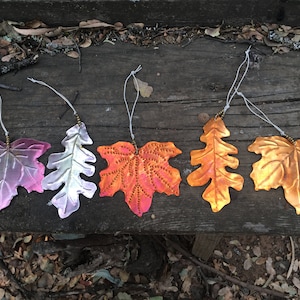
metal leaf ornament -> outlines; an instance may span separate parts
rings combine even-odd
[[[233,188],[238,191],[242,190],[244,182],[244,178],[240,175],[235,173],[229,172],[225,168],[237,169],[240,160],[230,155],[238,153],[238,149],[234,146],[222,140],[222,138],[229,137],[230,131],[226,127],[222,119],[229,108],[232,100],[238,94],[238,90],[244,79],[248,71],[250,63],[250,46],[245,52],[245,58],[238,68],[233,82],[228,92],[225,105],[222,111],[204,125],[203,130],[204,132],[199,139],[206,144],[206,148],[191,151],[191,165],[196,166],[200,165],[200,167],[188,175],[187,180],[188,184],[192,186],[202,186],[209,183],[202,195],[203,199],[209,202],[213,212],[218,212],[231,201],[230,197],[229,188]],[[239,75],[243,67],[244,69],[243,74]]]
[[[147,143],[136,152],[136,149],[132,143],[126,142],[118,142],[110,146],[101,146],[97,149],[100,154],[108,163],[108,167],[100,172],[101,181],[100,182],[100,196],[113,196],[118,190],[122,190],[125,195],[125,200],[129,207],[135,214],[139,216],[148,211],[151,205],[154,192],[179,195],[179,184],[181,180],[179,171],[168,164],[168,159],[182,153],[172,142],[161,143],[154,141]]]
[[[27,138],[22,138],[10,143],[9,138],[9,134],[2,121],[2,99],[0,95],[0,122],[3,130],[4,130],[6,138],[6,143],[0,141],[0,211],[10,205],[12,198],[18,194],[17,188],[20,186],[25,188],[29,192],[36,191],[42,194],[43,188],[41,183],[44,176],[45,166],[37,160],[38,158],[46,152],[51,146],[49,143]]]
[[[132,71],[125,81],[124,86],[124,100],[129,119],[129,128],[132,140],[132,143],[126,142],[118,142],[110,146],[101,146],[96,149],[100,154],[108,162],[108,167],[100,172],[101,179],[99,184],[100,188],[100,196],[112,196],[119,190],[123,191],[125,195],[125,200],[132,212],[140,217],[150,209],[154,192],[179,195],[179,186],[181,179],[179,170],[170,166],[168,160],[182,153],[172,142],[160,142],[152,141],[147,143],[139,149],[136,144],[132,128],[132,122],[134,110],[139,96],[139,86],[135,74],[141,69],[140,65],[135,71]],[[126,98],[126,87],[128,80],[132,75],[133,77],[137,93],[131,112],[130,112]]]
[[[297,214],[300,214],[300,140],[294,141],[294,139],[289,136],[279,127],[270,120],[268,116],[247,98],[242,92],[237,93],[242,97],[247,107],[251,112],[262,120],[275,128],[282,136],[259,137],[248,147],[248,151],[253,152],[257,154],[261,154],[261,159],[252,165],[253,169],[250,175],[255,185],[255,190],[265,190],[269,191],[272,188],[276,189],[280,186],[282,186],[286,200],[295,208]]]
[[[210,203],[213,212],[217,212],[230,202],[229,186],[239,191],[243,188],[244,178],[240,175],[235,173],[231,173],[226,170],[227,166],[233,169],[237,168],[239,164],[238,159],[228,154],[237,154],[238,152],[236,147],[223,141],[222,138],[230,136],[230,132],[226,127],[223,121],[220,117],[209,119],[204,128],[204,134],[200,137],[200,141],[206,143],[205,149],[195,150],[191,151],[191,165],[195,166],[200,165],[200,167],[188,175],[187,180],[188,184],[192,186],[202,186],[210,181],[210,183],[203,193],[203,198]]]
[[[62,189],[53,197],[49,203],[55,206],[58,210],[59,218],[66,218],[79,209],[80,205],[79,195],[82,194],[88,198],[92,198],[97,188],[96,184],[85,180],[81,178],[80,174],[90,177],[95,173],[95,166],[88,164],[96,162],[96,158],[94,154],[82,146],[94,144],[88,133],[85,124],[81,122],[77,113],[73,106],[66,98],[44,82],[30,79],[32,82],[41,84],[49,88],[65,100],[72,109],[77,119],[77,124],[67,130],[66,137],[62,140],[62,144],[65,148],[64,152],[50,154],[47,166],[48,169],[57,169],[50,173],[43,179],[42,184],[43,188],[49,190],[56,190],[62,185],[63,185]]]
[[[253,169],[250,175],[255,185],[255,190],[269,190],[272,188],[276,189],[280,186],[282,186],[286,200],[295,208],[297,214],[300,214],[300,140],[293,142],[284,137],[278,136],[273,136],[269,137],[259,137],[247,148],[251,152],[262,155],[261,159],[253,164]]]

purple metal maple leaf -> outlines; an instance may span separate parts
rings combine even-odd
[[[32,191],[43,192],[41,182],[44,177],[45,166],[37,160],[42,155],[52,146],[49,143],[27,138],[22,138],[13,142],[8,145],[0,140],[0,210],[3,209],[9,205],[14,196],[18,194],[17,188],[20,186],[24,187],[29,193]]]

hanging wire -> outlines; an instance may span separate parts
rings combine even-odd
[[[280,134],[282,136],[286,138],[291,142],[294,143],[294,140],[289,136],[278,126],[272,122],[266,114],[253,103],[246,97],[243,93],[236,90],[236,94],[243,98],[245,104],[251,113],[253,114],[262,120],[275,128]]]
[[[249,69],[250,63],[250,59],[249,52],[250,54],[251,44],[245,52],[245,57],[243,61],[239,66],[236,72],[236,74],[233,82],[228,92],[226,99],[226,103],[223,109],[220,113],[218,113],[216,117],[219,116],[221,116],[223,118],[225,114],[230,107],[230,104],[232,100],[237,93],[237,91],[242,83]],[[246,64],[245,69],[239,81],[238,80],[242,67]],[[233,90],[233,94],[232,92]]]
[[[9,133],[4,124],[2,118],[2,98],[0,94],[0,123],[5,135],[6,139],[6,144],[9,145]]]
[[[46,83],[42,81],[34,79],[35,78],[30,78],[28,77],[27,79],[32,82],[35,83],[39,84],[48,88],[51,90],[66,102],[73,111],[74,114],[76,118],[78,124],[79,124],[80,126],[81,122],[80,118],[77,112],[72,104],[65,96],[60,93],[55,89]]]
[[[123,99],[125,104],[128,117],[129,121],[129,129],[131,137],[132,140],[136,148],[135,140],[135,137],[133,131],[132,125],[135,108],[139,97],[140,91],[137,79],[136,78],[135,74],[139,72],[142,68],[142,67],[140,64],[135,70],[130,72],[130,73],[125,80],[124,84],[123,95]],[[126,98],[126,91],[128,80],[131,78],[132,76],[135,83],[136,89],[137,90],[136,97],[132,106],[131,112]]]

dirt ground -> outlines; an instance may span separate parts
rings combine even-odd
[[[222,300],[237,299],[251,300],[260,299],[300,299],[299,263],[299,237],[245,235],[241,236],[224,236],[207,262],[202,261],[191,254],[194,236],[138,236],[122,235],[118,236],[102,235],[81,236],[65,235],[49,235],[22,233],[2,233],[0,237],[1,252],[0,289],[0,299],[114,299],[119,300],[142,299],[156,300],[169,299],[218,299]]]

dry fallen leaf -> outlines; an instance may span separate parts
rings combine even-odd
[[[12,58],[16,57],[19,53],[12,53],[7,55],[6,55],[1,58],[1,61],[4,62],[9,62]]]
[[[285,25],[280,25],[280,27],[284,32],[289,33],[292,28],[291,26]]]
[[[218,28],[206,28],[204,33],[207,35],[211,36],[212,37],[216,37],[220,35],[220,27],[216,27]]]
[[[300,290],[300,282],[299,278],[295,277],[293,277],[292,281],[295,286]]]
[[[261,286],[265,284],[266,280],[264,278],[260,277],[257,279],[256,279],[254,284],[256,285],[260,285]]]
[[[190,294],[191,284],[192,282],[191,277],[186,277],[183,282],[181,289],[182,289],[182,292],[189,294]]]
[[[135,80],[133,80],[134,86],[136,90],[139,90],[141,96],[145,98],[146,98],[150,97],[153,91],[153,87],[151,86],[146,82],[139,80],[141,79],[136,78],[137,82],[137,84]]]
[[[32,235],[28,235],[23,238],[24,243],[29,243],[32,239]]]
[[[219,257],[223,257],[223,253],[222,252],[218,250],[214,250],[214,255],[218,256]]]
[[[71,39],[64,36],[65,37],[61,37],[52,41],[52,43],[57,45],[64,46],[70,46],[74,45],[74,41]]]
[[[230,271],[232,274],[236,274],[236,269],[238,269],[234,266],[232,265],[228,265],[230,266],[228,267]]]
[[[224,259],[231,259],[233,255],[232,251],[230,250],[229,250],[224,257],[226,258]]]
[[[262,256],[261,255],[261,250],[259,246],[254,246],[253,249],[253,254],[258,257]]]
[[[172,276],[168,276],[164,281],[160,281],[158,284],[158,291],[161,292],[174,292],[174,293],[178,292],[178,287],[172,284],[173,278]]]
[[[218,291],[218,296],[224,297],[221,299],[226,300],[231,300],[233,299],[233,295],[229,287],[227,286],[223,288]]]
[[[176,262],[180,261],[181,257],[182,259],[182,254],[178,253],[175,254],[169,251],[167,253],[168,258],[170,262]]]
[[[12,43],[11,42],[4,39],[0,38],[0,48],[3,48],[8,46]]]
[[[300,40],[300,34],[295,35],[292,39],[292,41],[298,43]]]
[[[116,30],[120,30],[124,28],[124,26],[122,22],[117,22],[113,24],[115,25],[114,26]]]
[[[196,271],[197,270],[190,265],[188,267],[183,269],[179,274],[181,279],[183,283],[181,288],[182,292],[187,293],[189,294],[190,292],[191,285],[192,281],[191,278],[194,277]]]
[[[46,33],[54,30],[56,28],[29,28],[21,29],[23,28],[18,28],[14,26],[15,27],[13,27],[16,32],[22,35],[30,35],[35,36],[42,35]]]
[[[67,56],[72,58],[77,59],[79,57],[79,53],[76,51],[72,50],[68,52],[67,51]]]
[[[248,253],[247,256],[247,257],[245,261],[244,262],[243,267],[245,270],[249,270],[252,266],[252,260],[250,256],[249,255]]]
[[[47,289],[51,289],[54,283],[54,281],[53,276],[52,276],[48,273],[45,272],[38,280],[37,282],[37,286],[40,288]]]
[[[265,264],[266,260],[267,259],[263,257],[259,257],[255,262],[256,265],[261,265]]]
[[[87,38],[84,42],[80,44],[80,47],[83,48],[88,48],[90,45],[91,47],[92,41],[90,38]]]
[[[293,271],[296,272],[297,272],[299,266],[299,262],[298,259],[295,259],[293,267]]]
[[[81,278],[81,274],[76,276],[75,276],[71,278],[69,284],[68,284],[70,288],[71,288],[75,287],[77,283],[78,283]]]
[[[25,23],[26,27],[31,28],[47,27],[46,24],[39,20],[32,20],[30,21]]]
[[[241,247],[241,243],[237,240],[232,240],[228,243],[231,245],[233,245],[237,247]]]
[[[268,274],[272,275],[276,275],[276,272],[272,265],[272,258],[270,257],[268,257],[266,261],[266,270]]]
[[[258,40],[263,40],[264,36],[264,35],[257,31],[255,27],[254,29],[251,25],[247,25],[242,28],[242,34],[241,36],[245,39],[250,39],[254,37]]]
[[[113,27],[113,25],[106,23],[96,19],[91,19],[93,20],[81,21],[79,24],[79,28],[89,28],[106,27]]]
[[[55,37],[61,34],[63,30],[63,27],[60,26],[56,28],[52,31],[46,32],[45,35],[47,37]],[[73,27],[74,29],[77,27]]]

